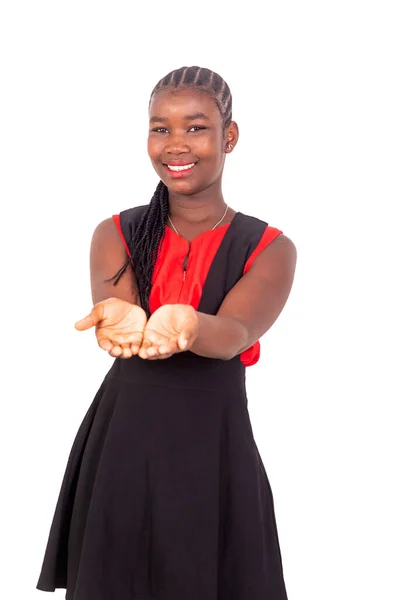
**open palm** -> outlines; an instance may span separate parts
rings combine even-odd
[[[198,334],[198,321],[196,312],[190,305],[178,304],[172,305],[165,305],[156,310],[147,322],[144,331],[143,339],[139,354],[140,357],[150,359],[168,358],[175,353],[190,349],[194,342]]]
[[[112,356],[116,357],[129,358],[134,355],[138,354],[140,348],[143,340],[143,334],[147,319],[146,314],[142,308],[138,306],[117,298],[110,298],[94,305],[91,313],[79,321],[75,325],[76,329],[81,330],[85,330],[95,326],[97,340],[100,347],[105,350]]]

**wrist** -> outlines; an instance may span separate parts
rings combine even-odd
[[[247,347],[248,341],[248,333],[246,328],[237,318],[214,315],[210,315],[205,313],[197,312],[198,327],[195,341],[191,350],[198,355],[211,358],[217,358],[223,360],[229,360],[241,352],[242,349]]]
[[[193,341],[194,341],[198,338],[200,329],[200,313],[197,311],[192,307],[191,307],[193,311],[193,317],[195,322],[194,329],[194,336]]]

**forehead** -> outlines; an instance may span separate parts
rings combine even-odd
[[[202,113],[212,120],[220,119],[220,113],[215,103],[207,92],[189,89],[171,90],[167,89],[158,91],[153,97],[149,106],[149,118],[156,116],[172,119],[173,118],[180,118],[184,119],[186,115],[194,115],[198,113]]]

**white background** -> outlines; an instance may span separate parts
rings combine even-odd
[[[289,600],[399,600],[399,420],[395,416],[400,394],[396,371],[399,362],[398,223],[394,216],[399,200],[399,23],[392,2],[318,1],[263,3],[192,3],[76,2],[7,0],[0,8],[1,104],[1,218],[2,342],[1,529],[2,562],[1,595],[8,600],[42,598],[35,588],[64,468],[75,433],[112,360],[96,346],[93,332],[77,333],[73,323],[90,311],[89,244],[97,222],[130,206],[149,202],[158,180],[146,155],[147,105],[152,87],[170,70],[194,63],[218,71],[232,87],[234,117],[240,125],[240,142],[225,166],[224,199],[237,210],[258,216],[284,231],[298,246],[298,266],[290,299],[277,322],[262,340],[262,361],[248,371],[249,410],[255,435],[273,490]],[[63,598],[65,592],[59,589],[52,598]]]

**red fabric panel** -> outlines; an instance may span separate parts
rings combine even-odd
[[[250,348],[241,353],[240,357],[241,361],[246,367],[251,366],[257,363],[260,357],[260,342],[256,341]]]
[[[190,245],[190,250],[185,277],[184,278],[183,264],[189,251],[189,242],[177,234],[170,228],[166,227],[165,235],[154,271],[152,290],[150,301],[150,309],[152,313],[162,305],[179,303],[192,305],[197,311],[201,297],[202,292],[208,273],[217,251],[228,229],[229,223],[214,230],[207,231],[193,239]]]
[[[159,255],[154,269],[150,299],[150,308],[151,314],[162,305],[179,303],[192,305],[197,311],[201,297],[202,292],[208,273],[217,251],[227,231],[230,224],[226,224],[215,229],[207,231],[193,239],[190,245],[190,251],[186,269],[186,274],[184,279],[183,264],[189,250],[189,242],[168,227],[165,228],[165,236],[160,248]],[[112,217],[127,251],[130,256],[129,249],[121,228],[119,214]]]
[[[124,237],[120,223],[120,216],[118,215],[112,215],[113,220],[115,224],[126,249],[128,256],[130,256],[130,251],[126,241]]]
[[[251,267],[255,260],[259,255],[276,237],[282,233],[282,231],[271,226],[267,226],[263,235],[261,238],[259,243],[247,261],[244,270],[245,274]]]

